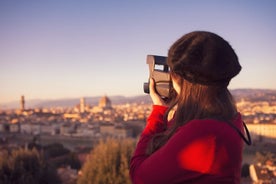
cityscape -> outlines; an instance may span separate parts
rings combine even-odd
[[[75,105],[67,107],[62,106],[39,108],[26,108],[27,101],[23,94],[18,101],[18,108],[0,110],[0,150],[11,150],[20,147],[27,149],[32,145],[38,145],[45,146],[57,143],[61,144],[67,149],[75,153],[81,164],[85,163],[85,158],[96,144],[101,140],[111,137],[117,140],[128,139],[136,140],[146,124],[146,120],[150,113],[152,105],[148,95],[141,96],[136,100],[126,101],[118,101],[114,105],[110,97],[104,95],[98,99],[98,103],[93,105],[89,104],[85,98],[81,97]],[[232,92],[236,100],[237,107],[243,116],[251,135],[253,146],[245,146],[244,164],[248,166],[248,172],[247,176],[243,177],[243,183],[262,183],[275,181],[276,173],[275,157],[276,153],[276,90],[236,90]],[[266,164],[257,163],[253,158],[259,149],[266,150],[274,155],[273,160],[266,160]],[[59,170],[59,175],[69,174],[62,183],[68,183],[70,177],[74,182],[79,174],[79,170],[63,166]]]
[[[73,0],[47,1],[0,1],[0,87],[0,184],[131,184],[129,173],[129,162],[140,135],[145,126],[152,109],[152,102],[149,94],[141,94],[142,83],[148,81],[149,73],[146,55],[167,56],[171,45],[182,36],[193,31],[208,31],[219,35],[228,42],[237,54],[242,70],[229,84],[229,88],[235,99],[236,105],[250,133],[252,141],[251,145],[245,145],[242,155],[241,184],[269,184],[276,183],[276,67],[275,56],[276,40],[275,34],[276,24],[276,0],[258,1],[207,1],[203,0],[187,1],[77,1]]]

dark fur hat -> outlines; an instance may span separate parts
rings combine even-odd
[[[213,33],[204,31],[196,31],[187,34],[183,36],[174,43],[169,50],[168,57],[168,63],[170,67],[172,72],[177,74],[181,76],[185,79],[191,82],[206,85],[212,85],[227,86],[230,80],[240,72],[241,68],[236,54],[232,48],[229,43],[219,36]]]

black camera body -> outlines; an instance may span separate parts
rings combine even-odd
[[[171,84],[171,80],[169,71],[169,67],[167,64],[167,57],[161,56],[151,55],[147,55],[147,63],[149,66],[149,79],[152,78],[154,79],[155,83],[155,89],[158,94],[163,98],[169,98],[170,94]],[[149,88],[149,82],[145,83],[144,84],[144,91],[145,93],[149,93],[150,89]]]

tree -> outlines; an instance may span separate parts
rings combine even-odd
[[[60,156],[66,155],[70,153],[70,150],[66,148],[60,143],[55,143],[45,146],[44,147],[44,155],[48,160],[48,158],[52,158]]]
[[[78,179],[78,184],[126,184],[131,183],[129,176],[129,164],[131,156],[135,146],[135,141],[130,139],[126,140],[107,139],[106,141],[100,141],[98,145],[92,150],[88,157],[86,162],[83,166],[81,172],[82,170],[82,175]]]
[[[62,166],[69,165],[71,168],[79,170],[81,168],[81,164],[79,159],[78,158],[76,153],[72,152],[68,149],[64,147],[61,143],[55,143],[45,146],[44,147],[44,156],[47,161],[57,168]]]
[[[50,167],[44,160],[36,149],[31,150],[17,149],[19,150],[14,150],[10,153],[6,152],[8,151],[1,152],[0,165],[0,184],[36,184],[38,183],[43,184],[56,184],[61,183],[57,175],[56,170]]]

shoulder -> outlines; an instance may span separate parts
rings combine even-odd
[[[235,126],[240,129],[242,128],[242,120],[241,115],[240,113],[236,113],[238,114],[231,120],[227,122],[222,120],[215,119],[215,118],[197,119],[192,120],[186,123],[182,126],[181,125],[180,129],[204,129],[205,131],[208,130],[212,130],[212,131],[223,128],[229,128],[229,123],[233,124]]]
[[[178,128],[177,133],[176,131],[175,136],[181,136],[179,137],[186,136],[184,137],[189,136],[191,140],[192,139],[199,139],[203,138],[212,137],[212,139],[218,139],[220,143],[220,141],[231,141],[234,139],[240,139],[239,135],[237,134],[236,130],[232,127],[226,122],[214,119],[196,119],[190,121]],[[241,130],[242,128],[242,122],[240,114],[235,117],[231,123],[239,129]]]
[[[197,132],[203,132],[214,131],[223,127],[226,123],[213,119],[195,119],[186,123],[179,128],[179,131],[193,130],[197,130]]]

